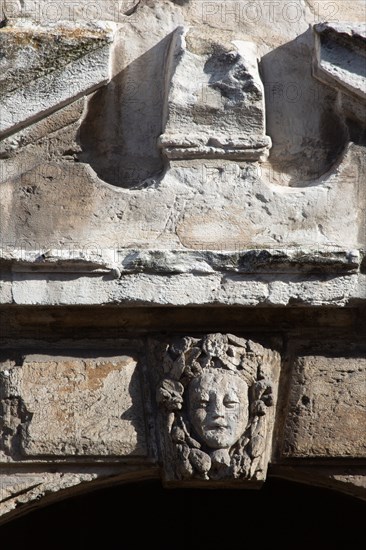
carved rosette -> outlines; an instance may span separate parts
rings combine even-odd
[[[159,438],[166,480],[171,481],[199,480],[225,483],[231,480],[250,482],[260,482],[265,479],[271,448],[280,360],[279,354],[252,341],[229,334],[207,334],[201,338],[185,337],[163,346],[161,353],[161,375],[156,394],[159,411]]]

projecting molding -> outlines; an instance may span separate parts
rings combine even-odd
[[[42,26],[25,19],[10,21],[0,32],[0,137],[3,137],[35,122],[81,97],[92,92],[110,80],[110,67],[109,58],[115,27],[113,23],[96,22],[92,24],[63,22],[47,26]]]

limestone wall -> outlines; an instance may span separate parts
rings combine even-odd
[[[0,510],[5,521],[33,507],[84,489],[85,483],[98,485],[159,476],[167,486],[260,487],[268,474],[333,487],[366,498],[366,403],[365,318],[366,282],[365,100],[366,88],[365,7],[363,0],[303,0],[270,2],[185,0],[0,0],[0,50],[0,337],[2,346],[0,368]],[[192,421],[189,385],[194,378],[226,381],[229,420],[206,429],[222,433],[211,438]],[[220,436],[246,414],[249,420],[236,442]],[[208,410],[219,394],[212,386],[201,400]],[[235,376],[244,377],[248,393],[247,411],[243,411],[242,383]]]

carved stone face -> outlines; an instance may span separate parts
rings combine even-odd
[[[246,429],[249,415],[248,392],[248,386],[240,375],[223,369],[206,369],[202,375],[192,380],[189,386],[189,412],[191,421],[198,435],[207,446],[214,449],[229,448],[236,442]]]

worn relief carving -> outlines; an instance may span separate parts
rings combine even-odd
[[[258,62],[255,44],[247,41],[235,40],[228,43],[202,39],[199,33],[179,27],[173,35],[167,63],[166,104],[163,119],[164,132],[159,139],[159,144],[167,158],[172,159],[217,158],[252,161],[264,160],[268,157],[272,139],[265,134],[265,113],[264,90],[258,69]]]
[[[157,398],[162,416],[161,437],[167,479],[187,480],[194,478],[204,480],[238,479],[243,480],[261,480],[265,478],[270,449],[270,443],[276,400],[276,384],[279,361],[278,354],[254,342],[228,334],[209,334],[200,339],[187,337],[167,346],[162,355],[163,376],[158,385]]]

